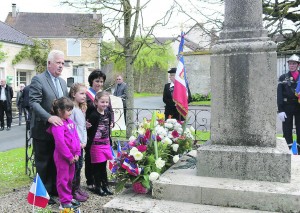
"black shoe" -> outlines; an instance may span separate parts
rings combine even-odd
[[[1,126],[0,131],[3,131],[4,129],[4,127],[2,127]]]
[[[102,189],[107,195],[113,195],[113,191],[112,193],[109,188],[107,187],[109,186],[103,186]]]
[[[100,188],[95,188],[94,191],[94,193],[100,196],[107,196],[107,193],[105,192],[99,187]]]
[[[10,131],[11,127],[7,127],[7,131]]]
[[[55,200],[51,195],[50,198],[48,202],[48,205],[52,205],[56,204],[56,201]]]

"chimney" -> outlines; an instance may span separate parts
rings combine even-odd
[[[15,18],[17,14],[16,9],[16,4],[14,3],[12,3],[12,17]]]

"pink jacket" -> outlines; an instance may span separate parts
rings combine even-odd
[[[64,124],[63,126],[59,126],[51,125],[47,130],[49,133],[53,135],[55,142],[55,153],[62,158],[68,161],[71,161],[75,155],[81,156],[81,150],[79,137],[74,123],[71,119],[68,119],[64,121],[63,120]]]

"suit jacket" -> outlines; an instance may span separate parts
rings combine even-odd
[[[49,126],[48,120],[51,115],[50,113],[51,111],[53,101],[59,97],[55,86],[48,71],[46,71],[33,77],[30,85],[29,94],[29,104],[32,109],[31,126],[31,137],[36,139],[43,140],[51,140],[53,139],[50,135],[46,130]],[[64,96],[68,97],[67,84],[62,78],[58,77]]]
[[[124,107],[126,107],[126,102],[127,94],[126,96],[127,88],[127,84],[123,82],[121,84],[117,84],[115,87],[115,89],[113,95],[118,96],[116,97],[121,97],[121,98],[123,102]]]
[[[30,85],[26,85],[28,86],[24,87],[23,92],[21,98],[22,96],[23,100],[22,107],[25,108],[29,108],[30,104],[29,106],[29,93]]]
[[[173,114],[173,112],[177,112],[176,105],[175,107],[175,102],[173,100],[173,89],[171,92],[170,83],[166,83],[168,84],[165,84],[163,94],[163,101],[165,104],[165,109],[168,113],[166,114]],[[190,103],[192,99],[191,97],[191,93],[189,87],[188,90],[188,103]]]
[[[6,102],[7,106],[7,110],[12,110],[12,105],[13,91],[12,87],[11,87],[6,84],[5,90]],[[2,88],[0,85],[0,97],[1,95]]]
[[[19,91],[17,92],[16,103],[17,107],[22,107],[23,103],[22,105],[23,101],[23,98],[22,97],[23,91]]]

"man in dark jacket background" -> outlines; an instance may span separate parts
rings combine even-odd
[[[174,119],[183,121],[184,119],[179,113],[177,110],[175,103],[173,100],[174,82],[175,80],[176,68],[172,68],[167,72],[169,73],[170,83],[165,84],[163,94],[163,101],[165,104],[165,120],[169,118],[170,117]],[[190,103],[192,99],[191,97],[191,93],[188,87],[188,103]]]
[[[12,105],[13,91],[12,87],[11,87],[6,84],[6,80],[2,79],[0,81],[0,118],[1,126],[0,131],[3,131],[4,129],[4,113],[5,111],[7,122],[7,130],[9,130],[11,129],[12,117]]]
[[[293,133],[292,135],[293,127],[293,121],[295,118],[295,123],[297,138],[298,150],[298,154],[300,150],[299,148],[300,142],[300,107],[299,100],[295,93],[295,90],[297,86],[297,83],[300,79],[298,70],[300,63],[299,57],[296,55],[292,55],[288,60],[289,72],[284,74],[280,76],[277,89],[277,98],[278,114],[278,118],[282,121],[282,125],[283,135],[290,149],[293,143]]]

